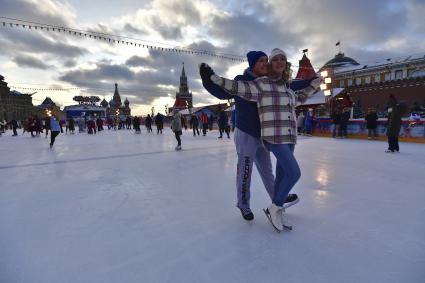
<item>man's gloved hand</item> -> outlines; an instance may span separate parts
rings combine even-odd
[[[205,63],[201,63],[199,69],[200,67],[200,75],[203,82],[207,82],[207,83],[211,82],[211,77],[214,73],[215,74],[211,67],[207,64]]]

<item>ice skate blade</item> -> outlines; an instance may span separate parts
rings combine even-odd
[[[278,233],[282,232],[284,230],[280,230],[274,226],[274,224],[272,223],[270,214],[267,209],[263,209],[263,211],[266,215],[273,227]],[[293,230],[293,226],[291,225],[283,225],[283,228],[287,230],[291,231]]]
[[[266,215],[268,219],[272,225],[275,230],[279,233],[283,231],[279,229],[273,224],[273,223],[271,219],[270,213],[269,213],[267,209],[263,209],[263,211]]]

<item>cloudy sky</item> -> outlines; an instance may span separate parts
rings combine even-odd
[[[308,48],[313,67],[318,68],[337,53],[336,42],[341,40],[342,52],[363,64],[382,59],[425,52],[425,0],[359,0],[355,1],[335,0],[290,0],[236,1],[156,0],[152,1],[138,0],[103,1],[99,0],[0,0],[0,16],[90,31],[100,32],[132,38],[134,42],[149,41],[161,46],[189,47],[198,49],[244,56],[248,50],[263,50],[268,54],[273,47],[280,47],[286,51],[291,62],[296,66],[302,55],[302,49]],[[248,64],[202,55],[190,55],[108,43],[87,38],[31,29],[0,27],[0,73],[11,86],[46,88],[95,88],[100,90],[37,91],[32,102],[37,105],[48,95],[61,106],[73,104],[72,97],[76,95],[96,95],[109,100],[113,93],[114,82],[118,83],[122,99],[129,98],[134,114],[148,114],[153,105],[157,111],[163,112],[165,104],[173,104],[183,61],[189,81],[189,88],[193,93],[195,106],[218,101],[206,94],[200,83],[197,67],[200,62],[207,62],[221,75],[232,77],[243,71]]]

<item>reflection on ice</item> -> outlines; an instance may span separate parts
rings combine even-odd
[[[328,183],[328,178],[329,178],[328,174],[328,170],[322,167],[320,167],[319,169],[318,167],[316,181],[323,187],[327,185]]]
[[[314,190],[313,194],[313,199],[315,203],[316,203],[318,207],[322,207],[326,206],[327,201],[329,193],[325,190],[328,184],[329,176],[329,170],[323,167],[319,167],[317,170],[316,176],[316,180],[319,184],[319,186]]]

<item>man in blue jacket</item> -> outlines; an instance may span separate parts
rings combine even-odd
[[[237,96],[233,96],[212,82],[203,82],[203,85],[208,92],[220,99],[235,99],[235,123],[234,140],[238,156],[237,169],[237,179],[236,183],[237,191],[237,207],[239,208],[244,219],[249,221],[255,218],[250,208],[250,187],[253,163],[255,164],[265,187],[271,199],[273,198],[274,190],[274,178],[270,156],[270,152],[265,149],[261,141],[261,133],[259,116],[256,102],[247,101]],[[249,68],[245,70],[243,75],[236,76],[234,80],[249,81],[267,75],[268,57],[263,51],[251,51],[247,53]],[[289,86],[294,90],[298,90],[307,87],[310,81],[296,81]],[[284,207],[286,208],[298,202],[299,200],[297,194],[290,194],[285,202]]]

